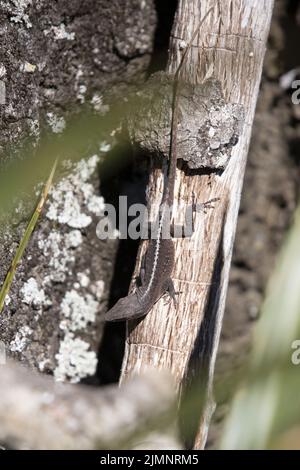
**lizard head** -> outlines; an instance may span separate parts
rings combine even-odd
[[[124,321],[140,317],[144,315],[144,310],[139,302],[136,294],[132,293],[125,297],[118,300],[117,303],[102,316],[102,319],[107,322]]]

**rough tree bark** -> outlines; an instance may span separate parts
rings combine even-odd
[[[8,161],[8,154],[14,160],[25,136],[34,142],[32,152],[39,140],[41,129],[57,134],[63,129],[70,114],[80,111],[83,104],[105,120],[109,107],[105,101],[106,91],[113,93],[121,88],[127,93],[130,83],[142,80],[149,63],[156,23],[154,0],[127,0],[120,2],[116,0],[59,0],[55,2],[44,0],[8,0],[0,3],[0,82],[2,93],[5,87],[5,98],[0,100],[0,170]],[[84,161],[65,172],[66,176],[52,191],[38,226],[31,239],[23,259],[19,266],[4,309],[0,317],[0,339],[4,344],[9,355],[43,372],[54,373],[57,379],[76,382],[95,373],[97,362],[97,354],[103,328],[99,314],[107,309],[113,262],[117,249],[117,241],[100,241],[96,235],[96,226],[103,201],[99,193],[98,163],[115,141],[114,137],[101,135],[99,128],[99,151],[96,156],[90,151],[88,142]],[[0,286],[4,279],[35,204],[22,195],[22,200],[12,215],[9,225],[0,221]],[[61,155],[62,159],[68,159],[71,155]]]
[[[121,382],[147,365],[170,369],[175,377],[178,389],[184,390],[200,379],[205,402],[195,430],[194,448],[204,448],[208,426],[214,406],[212,395],[213,374],[225,303],[231,257],[243,179],[253,120],[273,6],[273,1],[250,0],[233,0],[229,2],[180,0],[172,33],[168,71],[173,74],[179,63],[182,52],[182,41],[188,42],[204,14],[213,6],[213,11],[202,26],[201,31],[190,52],[184,70],[186,80],[193,83],[202,83],[205,79],[212,78],[220,80],[226,101],[241,104],[244,108],[245,116],[243,128],[237,144],[233,149],[228,166],[222,174],[188,173],[179,167],[177,172],[176,193],[178,200],[189,201],[193,190],[199,202],[217,197],[221,198],[214,209],[201,217],[197,218],[196,230],[192,242],[188,240],[176,240],[176,264],[173,274],[176,290],[181,292],[178,307],[174,308],[173,304],[165,305],[162,298],[148,315],[138,326],[135,322],[129,322]],[[163,181],[159,170],[153,170],[148,190],[150,206],[156,207],[161,196]]]

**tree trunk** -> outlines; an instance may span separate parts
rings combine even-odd
[[[2,93],[0,100],[0,171],[9,159],[16,161],[16,155],[22,145],[24,137],[34,142],[32,152],[46,128],[51,139],[64,128],[70,116],[81,110],[83,104],[106,122],[110,110],[105,96],[108,89],[113,99],[121,87],[125,96],[131,83],[141,81],[148,66],[154,40],[156,18],[154,1],[126,0],[122,2],[115,0],[60,0],[53,2],[38,0],[18,2],[9,0],[0,3],[0,85]],[[0,316],[0,339],[4,344],[9,355],[43,372],[53,372],[57,379],[76,382],[95,373],[97,362],[97,354],[103,331],[100,314],[107,309],[113,261],[117,250],[117,240],[101,241],[96,237],[96,227],[103,200],[100,196],[97,163],[115,143],[116,138],[108,135],[99,128],[99,149],[91,153],[89,141],[80,157],[88,159],[69,169],[50,195],[37,228],[31,238],[24,257],[18,267],[5,307]],[[33,196],[26,198],[22,191],[20,204],[12,214],[7,225],[2,220],[2,199],[0,221],[0,284],[1,287],[34,208]],[[69,159],[73,155],[62,154],[60,160]],[[119,115],[114,127],[120,127]],[[12,193],[10,199],[15,201],[16,195]],[[81,321],[71,322],[77,316]]]
[[[138,324],[134,321],[128,324],[126,346],[121,381],[149,365],[170,369],[182,394],[191,387],[200,385],[205,401],[196,405],[199,409],[193,409],[196,418],[193,423],[193,441],[188,444],[197,448],[204,448],[209,423],[213,409],[212,386],[214,369],[225,304],[231,258],[243,179],[251,132],[273,6],[273,1],[250,0],[233,0],[227,2],[180,0],[171,37],[168,72],[174,73],[180,61],[183,41],[187,43],[207,11],[213,6],[213,12],[208,16],[190,50],[183,72],[186,82],[201,83],[211,77],[221,82],[225,99],[230,103],[243,105],[245,115],[243,128],[237,144],[233,149],[228,166],[222,174],[212,174],[185,172],[182,167],[178,168],[176,178],[176,199],[190,202],[193,192],[200,203],[213,198],[220,198],[214,209],[198,217],[192,240],[176,240],[176,263],[173,274],[175,289],[180,292],[178,306],[164,304],[164,299],[160,300],[144,320]],[[157,206],[161,196],[163,182],[159,171],[155,170],[151,175],[148,191],[151,206]]]

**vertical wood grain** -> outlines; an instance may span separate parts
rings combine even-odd
[[[194,383],[192,378],[201,375],[201,386],[206,398],[194,444],[194,448],[204,448],[209,422],[213,408],[212,397],[212,382],[225,304],[231,258],[244,173],[261,76],[263,62],[273,7],[273,0],[179,0],[170,43],[168,71],[174,73],[180,61],[183,41],[188,42],[206,12],[213,6],[212,12],[203,24],[184,65],[183,73],[185,80],[194,83],[201,83],[206,79],[212,77],[220,80],[226,100],[244,105],[245,121],[239,141],[232,151],[232,156],[227,168],[221,175],[187,173],[178,165],[176,177],[175,196],[178,201],[190,202],[193,191],[200,203],[216,197],[220,198],[213,209],[204,214],[197,214],[195,232],[192,239],[175,240],[176,255],[173,277],[176,290],[180,292],[178,307],[174,307],[173,303],[166,304],[166,298],[160,299],[146,318],[139,322],[130,322],[127,327],[127,335],[121,382],[134,373],[138,373],[147,366],[170,369],[181,391],[183,385]],[[149,204],[156,207],[161,197],[163,180],[160,171],[156,170],[151,175],[148,190]],[[179,213],[175,215],[177,221],[183,216]]]

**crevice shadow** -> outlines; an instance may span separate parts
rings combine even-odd
[[[218,250],[213,269],[212,279],[202,322],[195,341],[193,350],[190,357],[187,367],[187,371],[183,380],[181,393],[179,417],[180,432],[182,439],[187,449],[193,449],[201,421],[204,409],[207,404],[207,385],[209,377],[209,369],[210,361],[213,350],[214,339],[216,332],[216,321],[220,302],[221,284],[224,262],[223,244],[224,236],[225,218],[226,214],[224,214],[218,246]]]
[[[299,0],[288,0],[286,7],[286,15],[282,16],[281,24],[284,31],[289,33],[285,34],[284,41],[284,47],[279,55],[279,63],[285,64],[284,65],[285,72],[294,68],[299,66],[299,52],[297,55],[295,52],[295,44],[299,44],[299,25],[297,21],[297,12],[299,8],[300,2]]]
[[[147,166],[143,155],[134,155],[132,148],[128,143],[127,148],[124,144],[119,147],[115,147],[111,153],[106,157],[100,168],[101,191],[106,203],[114,205],[117,215],[117,222],[119,218],[119,196],[127,196],[128,206],[137,203],[145,204],[145,190],[148,179],[148,175]],[[96,374],[99,384],[105,384],[114,383],[118,382],[124,353],[125,327],[125,322],[117,322],[113,323],[106,323],[104,327],[104,333],[98,353],[99,360]],[[118,246],[113,267],[113,274],[110,286],[110,294],[107,309],[111,308],[115,304],[118,299],[127,295],[132,275],[134,270],[139,244],[139,240],[133,240],[129,238],[120,240]],[[138,165],[134,162],[138,158]],[[120,152],[122,152],[122,157],[120,160]]]
[[[160,70],[165,70],[167,64],[168,58],[168,50],[171,32],[173,24],[175,13],[177,8],[178,0],[171,0],[165,1],[159,0],[155,0],[155,5],[157,16],[157,25],[154,38],[154,45],[153,52],[148,71],[148,76]]]

